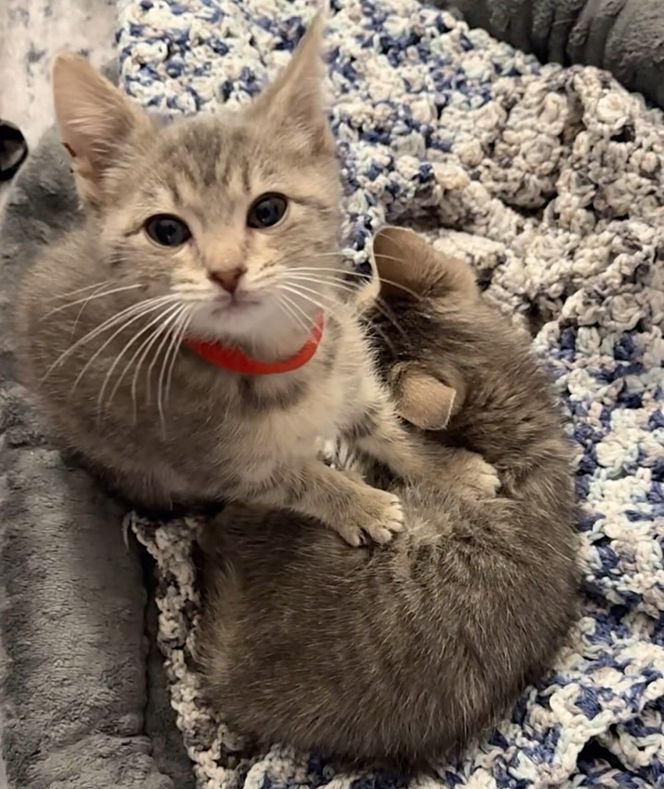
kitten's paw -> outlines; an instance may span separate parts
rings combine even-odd
[[[500,480],[495,467],[485,461],[480,454],[465,451],[464,455],[463,470],[458,473],[458,480],[461,485],[469,489],[479,496],[492,498],[496,496],[500,487]]]
[[[380,544],[385,544],[391,541],[395,533],[402,531],[404,527],[404,517],[400,499],[393,494],[375,489],[370,488],[367,493],[362,495],[365,500],[359,508],[345,521],[335,525],[335,529],[346,542],[355,547],[366,544],[371,541]]]

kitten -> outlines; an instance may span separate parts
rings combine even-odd
[[[465,383],[463,404],[450,415],[446,431],[411,431],[421,444],[442,450],[445,463],[450,445],[466,445],[495,465],[502,481],[502,495],[490,502],[478,502],[461,477],[441,473],[437,485],[426,479],[410,485],[377,467],[368,469],[371,482],[381,481],[403,501],[407,528],[385,548],[352,551],[309,522],[286,513],[231,506],[204,533],[203,579],[204,609],[196,643],[211,702],[229,724],[265,744],[277,741],[322,754],[359,760],[419,763],[457,752],[488,729],[551,660],[575,613],[576,583],[574,523],[575,509],[570,470],[570,450],[546,379],[530,353],[527,340],[479,296],[472,274],[462,263],[443,258],[412,232],[393,229],[380,232],[374,244],[379,271],[407,289],[384,288],[383,295],[399,320],[400,330],[374,312],[382,371],[388,379],[396,363],[443,382],[458,381]]]
[[[250,105],[160,127],[79,57],[61,56],[54,67],[54,98],[63,143],[71,156],[76,184],[87,210],[84,219],[26,276],[17,316],[23,374],[64,443],[134,505],[159,512],[229,499],[287,507],[326,523],[354,546],[367,538],[386,543],[403,526],[399,497],[329,468],[316,457],[316,439],[344,436],[401,474],[417,470],[423,462],[396,417],[384,388],[376,378],[361,327],[341,287],[339,167],[321,96],[323,71],[319,48],[324,20],[319,16],[281,76]],[[492,495],[497,481],[481,459],[468,455],[467,472],[479,471],[478,494]]]

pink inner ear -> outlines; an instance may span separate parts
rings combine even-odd
[[[87,60],[77,55],[60,55],[55,62],[53,72],[53,93],[55,110],[62,142],[74,164],[77,177],[96,183],[100,181],[105,169],[111,165],[116,154],[117,146],[124,143],[140,128],[149,129],[150,123],[137,106],[107,79],[97,72]]]

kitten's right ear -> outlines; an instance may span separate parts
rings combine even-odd
[[[102,182],[107,169],[115,162],[119,148],[140,128],[149,128],[149,122],[146,116],[109,81],[95,70],[86,59],[77,55],[61,55],[55,61],[53,71],[53,89],[55,110],[62,142],[71,157],[78,191],[82,198],[88,202],[97,203],[102,199]]]

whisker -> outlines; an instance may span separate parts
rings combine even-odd
[[[363,311],[360,305],[350,302],[346,302],[340,303],[336,298],[307,287],[301,284],[292,284],[292,288],[289,288],[290,292],[296,292],[302,298],[316,304],[324,311],[337,316],[341,313],[345,316],[351,315],[357,318]],[[306,295],[308,293],[319,296],[319,298],[327,300],[327,304],[321,304]]]
[[[346,271],[338,269],[321,267],[292,267],[288,272],[308,272],[317,273],[315,272],[334,273],[340,278],[349,277],[354,277],[368,281],[372,278],[360,272],[350,271]],[[419,300],[424,299],[423,295],[416,292],[400,283],[390,279],[377,275],[377,279],[381,282],[399,289],[405,292],[413,298]],[[391,257],[384,254],[383,257]],[[398,258],[392,258],[395,260],[401,260]]]
[[[161,354],[169,340],[169,335],[167,331],[159,344],[159,345],[148,367],[146,375],[146,381],[147,403],[150,404],[151,400],[151,389],[152,375],[161,355]]]
[[[335,304],[324,304],[308,295],[305,290],[318,295],[317,292],[309,288],[303,288],[305,286],[293,287],[283,284],[279,286],[279,288],[299,297],[315,306],[319,309],[323,311],[333,312],[332,306],[339,306]],[[302,311],[306,315],[303,309]]]
[[[96,288],[101,287],[106,284],[112,281],[108,279],[103,281],[102,281],[89,285],[64,293],[55,295],[50,298],[49,301],[53,301],[58,299],[67,298],[87,291]]]
[[[87,305],[88,301],[87,298],[80,307],[77,314],[72,326],[70,334],[70,342],[74,338],[79,321]]]
[[[130,306],[111,316],[67,348],[52,364],[41,379],[42,382],[52,373],[54,369],[73,353],[81,345],[93,339],[100,334],[116,325],[125,318],[143,310],[149,305],[156,302],[161,302],[165,297],[153,298],[142,301]]]
[[[277,305],[289,320],[290,322],[294,323],[302,328],[306,331],[306,328],[296,314],[289,305],[285,302],[281,296],[277,296],[276,303]]]
[[[406,333],[400,324],[396,316],[383,300],[377,297],[373,305],[375,309],[394,325],[394,326],[402,335],[406,336]],[[301,285],[295,286],[294,284],[293,288],[300,288],[317,295],[321,297],[324,295],[305,287]],[[303,298],[307,298],[311,302],[323,309],[323,306],[318,303],[301,292],[299,295]],[[290,292],[294,292],[292,288]]]
[[[115,294],[117,293],[144,287],[140,284],[135,284],[133,285],[120,287],[105,291],[99,294],[94,294],[57,307],[52,309],[41,317],[40,321],[44,320],[50,316],[61,311],[65,310],[82,303],[85,306],[89,301]]]
[[[308,282],[312,284],[328,285],[335,288],[339,288],[351,294],[356,294],[359,292],[357,287],[345,282],[329,280],[322,278],[313,277],[309,275],[301,274],[296,274],[286,278],[287,282],[295,281]]]
[[[180,304],[167,306],[145,326],[138,331],[125,345],[122,350],[116,357],[107,372],[100,390],[97,403],[98,412],[101,413],[105,392],[115,369],[128,350],[143,336],[151,330],[153,326],[163,321],[174,313],[182,309]],[[123,379],[124,373],[119,378],[112,391],[108,401],[109,407]],[[123,372],[127,372],[127,367],[131,365],[137,354],[135,354]],[[141,345],[137,351],[140,352]]]
[[[163,391],[165,377],[171,355],[173,355],[173,362],[178,353],[179,349],[178,335],[175,331],[171,336],[171,343],[167,348],[164,356],[158,380],[157,389],[157,405],[163,437],[166,437],[166,430]]]
[[[209,298],[211,289],[203,287],[192,287],[188,288],[180,287],[177,289],[177,293],[180,297],[182,301],[187,298],[197,301]]]
[[[337,268],[318,266],[294,266],[287,269],[289,274],[293,272],[316,273],[332,273],[341,278],[349,276],[363,278],[369,280],[370,276],[346,267],[335,267]]]
[[[304,322],[300,324],[307,333],[311,331],[311,329],[314,324],[314,319],[305,312],[295,300],[283,293],[280,295],[290,306],[295,312],[301,316],[299,320]]]
[[[83,367],[73,384],[71,391],[73,393],[86,372],[95,360],[105,349],[111,342],[131,325],[145,316],[162,306],[161,299],[158,303],[154,303],[150,306],[144,306],[141,310],[133,312],[120,326],[92,355]],[[116,320],[113,325],[118,325]]]
[[[346,253],[342,251],[337,250],[328,252],[308,254],[306,259],[316,259],[326,257],[334,257],[342,259],[346,258]]]
[[[290,304],[285,301],[283,294],[277,294],[277,304],[291,321],[292,321],[300,327],[306,332],[310,330],[303,322],[301,318],[295,312]]]
[[[325,309],[339,308],[341,306],[338,300],[333,296],[329,294],[320,292],[320,291],[302,284],[301,281],[290,279],[283,283],[283,285],[304,293],[309,293],[322,299],[326,299],[329,304]],[[324,308],[320,305],[322,310]]]
[[[144,349],[136,364],[131,386],[131,393],[133,409],[133,420],[135,425],[137,418],[137,408],[136,397],[140,370],[152,348],[164,334],[168,335],[168,330],[170,322],[165,323],[152,334],[141,347]],[[148,376],[146,374],[146,405],[149,405],[150,399],[150,384]]]
[[[179,329],[177,324],[174,330],[178,338],[176,346],[178,351],[191,320],[192,314],[192,310],[191,309],[183,313]],[[168,404],[170,397],[170,393],[173,374],[177,360],[179,357],[179,353],[174,353],[167,377],[166,382],[165,402]]]
[[[306,283],[314,285],[326,285],[341,292],[332,296],[322,293],[318,290],[313,291],[321,297],[326,297],[332,299],[338,304],[337,297],[343,294],[346,298],[340,300],[346,310],[350,307],[358,314],[362,311],[359,304],[357,304],[355,299],[360,293],[359,289],[355,286],[345,282],[337,282],[302,274],[287,277],[286,282],[298,287],[304,287],[299,283]]]

